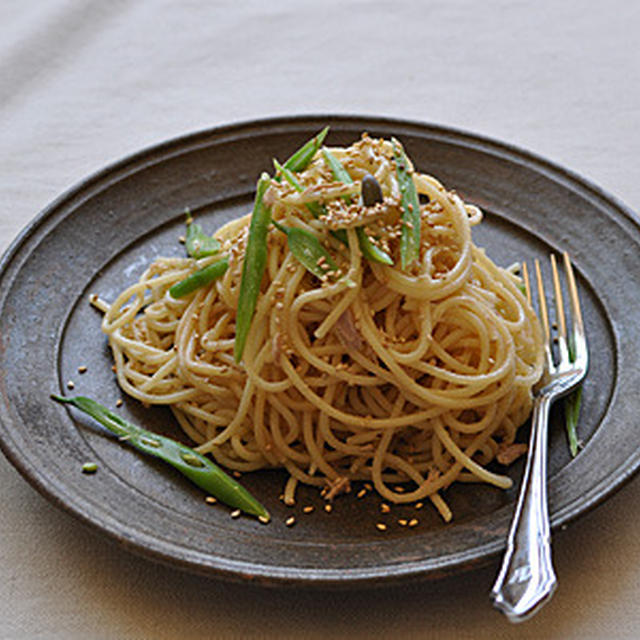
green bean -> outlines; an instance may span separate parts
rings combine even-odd
[[[290,251],[303,266],[310,272],[322,280],[327,280],[329,274],[335,276],[338,271],[338,266],[327,251],[322,245],[316,236],[311,233],[297,227],[287,227],[272,219],[272,221],[275,227],[287,235],[288,246]],[[347,284],[351,283],[350,279]]]
[[[582,398],[582,391],[583,387],[582,384],[565,398],[563,406],[565,415],[565,423],[571,456],[576,457],[580,445],[577,434],[577,426],[579,418]],[[568,341],[569,358],[572,363],[575,359],[575,346],[573,342],[573,336],[570,335]]]
[[[579,418],[580,408],[582,396],[582,386],[579,386],[576,390],[571,393],[565,398],[564,403],[565,421],[571,456],[574,457],[578,454],[579,442],[577,434],[577,426]]]
[[[369,238],[362,227],[358,227],[356,231],[361,251],[364,257],[372,261],[388,265],[392,265],[394,260],[385,252],[374,245]],[[323,155],[333,174],[335,179],[346,184],[352,184],[353,181],[350,175],[339,160],[327,149],[323,147]],[[344,197],[347,202],[351,201],[348,195]]]
[[[194,223],[190,211],[187,209],[185,213],[187,218],[186,247],[188,255],[197,259],[203,258],[209,256],[214,255],[220,251],[220,243],[216,238],[206,235],[199,224]]]
[[[421,218],[419,201],[412,175],[408,172],[408,161],[400,144],[396,139],[392,137],[392,142],[396,164],[396,174],[401,195],[403,212],[402,219],[402,231],[400,249],[402,268],[404,269],[420,257],[420,232]]]
[[[172,297],[177,299],[185,296],[219,278],[227,271],[229,264],[228,258],[225,257],[220,260],[213,263],[191,274],[186,278],[171,287],[168,291]]]
[[[348,172],[341,163],[327,148],[323,148],[322,152],[325,160],[332,172],[335,179],[340,182],[347,184],[352,184],[353,180]]]
[[[90,398],[79,396],[71,398],[52,394],[51,398],[61,403],[70,404],[92,417],[104,427],[144,453],[162,460],[175,468],[195,484],[228,505],[265,520],[271,519],[268,511],[245,489],[210,460],[189,447],[167,437],[156,434],[126,421]]]
[[[262,280],[265,272],[267,257],[267,237],[271,216],[271,209],[263,203],[263,197],[270,183],[270,177],[267,173],[263,173],[258,181],[254,207],[251,219],[243,266],[236,319],[236,334],[234,346],[234,355],[236,362],[240,362],[255,310]]]
[[[384,251],[373,244],[371,240],[362,227],[358,227],[356,231],[358,238],[361,251],[364,257],[371,261],[391,266],[393,262],[392,258]]]
[[[327,135],[329,130],[329,126],[327,126],[313,138],[306,143],[291,156],[284,164],[285,168],[295,173],[302,171],[307,167],[322,144]]]

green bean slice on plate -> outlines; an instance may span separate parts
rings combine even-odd
[[[263,521],[267,521],[271,518],[265,507],[261,504],[240,484],[207,458],[189,447],[167,437],[159,435],[130,423],[97,402],[85,396],[67,397],[52,394],[51,398],[61,403],[70,404],[93,418],[107,429],[135,448],[144,453],[162,460],[175,468],[192,482],[227,505],[259,518]]]

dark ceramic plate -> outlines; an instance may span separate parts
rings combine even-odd
[[[256,177],[277,157],[283,159],[327,123],[331,124],[330,144],[349,143],[365,130],[376,136],[399,136],[418,168],[434,174],[484,210],[487,218],[473,236],[498,263],[545,258],[551,250],[568,249],[578,271],[593,364],[585,385],[580,435],[586,446],[571,461],[558,410],[551,430],[549,495],[552,525],[558,527],[606,498],[639,468],[640,371],[638,365],[640,304],[640,227],[630,211],[596,187],[568,171],[511,146],[458,131],[417,123],[365,117],[303,117],[260,121],[219,128],[175,140],[132,156],[85,180],[42,212],[3,257],[0,284],[0,415],[2,450],[33,486],[58,505],[127,548],[151,558],[203,574],[275,584],[352,586],[413,578],[434,578],[486,563],[502,551],[516,493],[478,485],[456,485],[445,493],[456,519],[446,526],[428,505],[419,512],[407,505],[382,516],[375,495],[341,497],[327,515],[315,490],[302,489],[297,507],[288,509],[278,500],[285,478],[279,471],[245,475],[243,482],[270,508],[275,520],[267,527],[250,518],[231,519],[226,507],[206,505],[200,492],[176,473],[122,445],[48,398],[73,379],[77,393],[93,396],[112,407],[119,395],[97,312],[86,303],[90,291],[109,299],[157,255],[182,255],[183,212],[187,205],[210,230],[250,209]],[[121,414],[177,438],[183,438],[167,409],[146,409],[126,398]],[[79,470],[88,459],[99,462],[99,472],[88,477]],[[416,516],[421,522],[414,528],[399,527],[396,519]],[[509,470],[517,485],[522,471],[521,461]],[[283,521],[295,513],[296,526],[288,529]],[[375,529],[378,521],[390,525],[384,534]],[[317,507],[310,515],[300,511],[308,503]],[[76,370],[81,364],[89,368],[82,376]]]

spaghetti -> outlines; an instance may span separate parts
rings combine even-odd
[[[349,174],[352,183],[336,181],[326,154],[317,152],[308,166],[296,175],[300,190],[277,175],[264,198],[280,227],[299,228],[315,236],[334,263],[320,278],[297,260],[280,228],[268,227],[266,268],[241,364],[234,360],[235,324],[250,215],[229,223],[215,234],[230,265],[223,277],[178,300],[169,295],[169,288],[218,258],[158,258],[104,310],[103,328],[112,350],[119,384],[126,393],[144,403],[169,405],[182,428],[199,446],[226,467],[243,472],[283,466],[288,473],[284,500],[292,503],[298,482],[323,487],[329,499],[357,480],[369,481],[387,502],[403,503],[430,498],[446,521],[452,516],[440,492],[455,482],[482,482],[508,489],[512,480],[486,468],[489,463],[513,445],[517,430],[531,411],[531,389],[542,374],[543,350],[539,323],[514,274],[495,265],[471,240],[471,226],[481,223],[482,213],[432,177],[415,171],[407,159],[406,168],[419,195],[420,242],[417,260],[402,269],[400,257],[403,229],[403,194],[392,143],[364,135],[354,145],[329,150]],[[369,173],[379,184],[384,198],[373,207],[359,201],[362,179]],[[392,266],[365,258],[360,234],[392,259]]]

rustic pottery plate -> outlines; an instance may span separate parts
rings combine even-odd
[[[473,237],[500,264],[546,257],[552,251],[569,250],[577,270],[593,364],[585,384],[580,436],[585,446],[574,460],[570,459],[559,406],[552,417],[549,493],[552,526],[558,527],[605,499],[637,470],[640,460],[640,365],[640,314],[640,228],[637,219],[622,204],[575,174],[517,148],[467,133],[426,124],[371,117],[307,116],[265,120],[217,128],[174,140],[129,157],[84,180],[44,210],[15,241],[2,259],[0,281],[0,440],[4,453],[34,487],[56,504],[130,550],[159,561],[207,575],[279,585],[357,586],[447,575],[491,561],[502,551],[516,493],[479,485],[452,486],[445,494],[455,519],[445,525],[432,508],[395,507],[389,515],[380,514],[380,500],[372,494],[358,500],[354,493],[337,499],[331,514],[325,512],[316,490],[302,488],[297,507],[287,508],[278,499],[286,477],[278,471],[247,474],[242,481],[271,511],[275,519],[267,527],[250,518],[231,519],[227,507],[206,505],[201,492],[172,470],[120,444],[89,421],[48,399],[73,381],[77,393],[91,396],[112,407],[120,396],[98,314],[87,302],[90,291],[109,299],[158,255],[182,255],[183,211],[188,205],[205,227],[212,230],[250,209],[256,177],[277,157],[283,159],[326,124],[332,125],[328,144],[350,144],[364,131],[376,136],[398,136],[419,169],[433,174],[468,200],[481,206],[487,217]],[[147,409],[125,397],[121,415],[155,430],[184,440],[168,409]],[[80,473],[83,462],[96,460],[99,472],[90,476]],[[400,518],[418,517],[419,525],[410,529],[396,524]],[[517,485],[522,471],[522,461],[509,470]],[[298,517],[294,528],[284,525],[290,514]],[[378,521],[390,525],[384,534],[375,527]],[[314,513],[303,514],[302,506],[315,505]]]

